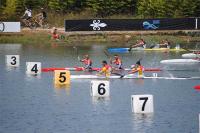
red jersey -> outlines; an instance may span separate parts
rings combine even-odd
[[[89,59],[82,59],[84,60],[80,60],[86,65],[92,66],[90,65],[92,65],[92,61]]]
[[[113,63],[117,65],[123,64],[122,63],[122,61],[118,58],[119,59],[115,59]]]

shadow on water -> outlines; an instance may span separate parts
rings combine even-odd
[[[71,88],[69,87],[71,87],[70,84],[63,85],[55,84],[54,83],[54,88],[56,95],[60,95],[58,94],[60,93],[64,90],[67,96],[71,95],[70,94],[70,92]]]
[[[146,133],[151,127],[152,129],[152,125],[154,121],[154,114],[150,113],[151,114],[133,114],[132,117],[133,128],[133,132],[140,133]]]
[[[110,101],[110,97],[92,97],[92,101],[93,105],[97,105],[100,104],[103,105],[101,104],[108,105]]]

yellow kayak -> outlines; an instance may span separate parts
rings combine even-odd
[[[146,48],[142,50],[147,51],[185,51],[187,50],[181,48],[179,49],[173,48],[169,49],[171,48],[157,48],[149,49],[151,48]],[[133,50],[134,50],[134,49],[133,48]]]
[[[185,49],[179,48],[151,48],[153,49],[149,48],[143,48],[139,47],[137,48],[132,48],[131,51],[176,51],[174,52],[179,51],[187,51]],[[112,53],[117,52],[129,52],[130,48],[108,48],[108,52],[112,52],[110,53],[114,52]]]

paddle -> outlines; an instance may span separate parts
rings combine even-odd
[[[104,54],[109,58],[111,58],[109,54],[106,50],[104,50]]]
[[[150,50],[151,49],[155,48],[157,44],[151,44],[150,46]]]
[[[132,49],[132,45],[130,45],[128,51],[130,52]]]
[[[79,53],[78,52],[78,48],[75,46],[73,47],[76,53],[78,61],[80,61]]]

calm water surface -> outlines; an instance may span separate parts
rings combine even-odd
[[[90,80],[72,80],[69,88],[56,88],[53,83],[53,73],[43,73],[37,77],[28,77],[25,73],[25,62],[35,61],[42,62],[42,67],[53,67],[80,66],[81,64],[77,59],[76,53],[73,47],[54,45],[49,46],[35,45],[17,45],[1,44],[0,47],[0,99],[0,133],[76,133],[80,132],[87,133],[172,133],[198,133],[199,128],[198,115],[200,112],[200,92],[193,89],[193,86],[200,84],[200,80],[167,80],[135,79],[114,79],[110,80],[110,97],[105,99],[98,99],[90,96]],[[169,71],[158,72],[158,76],[200,76],[200,65],[169,65],[163,66],[159,63],[161,59],[180,58],[183,52],[172,52],[168,53],[158,52],[134,52],[132,53],[121,54],[125,66],[129,66],[135,63],[139,58],[143,58],[141,62],[145,66],[151,68],[159,67]],[[131,111],[131,94],[152,94],[154,97],[154,113],[147,115],[133,114]],[[78,48],[79,55],[89,54],[92,58],[95,66],[100,66],[101,61],[108,58],[103,51],[107,48],[102,44]],[[20,54],[20,67],[15,69],[6,67],[5,62],[5,55],[10,54]],[[152,75],[149,71],[146,75]],[[79,72],[81,75],[85,72]],[[180,70],[178,71],[171,71],[173,70]]]

